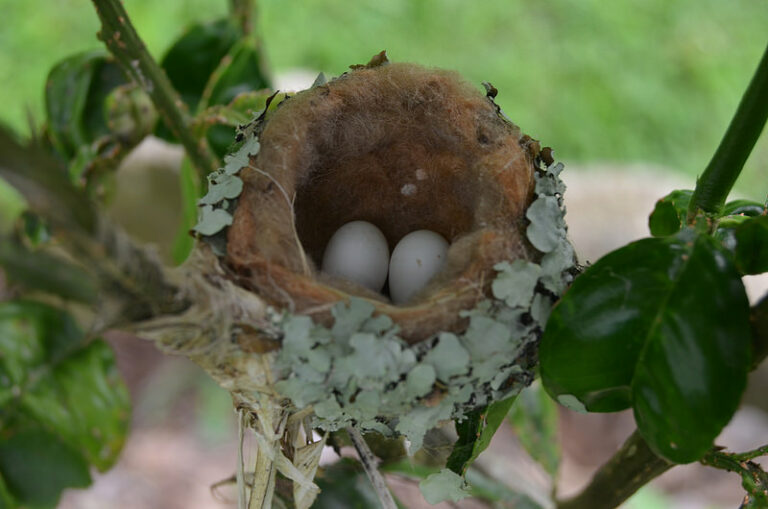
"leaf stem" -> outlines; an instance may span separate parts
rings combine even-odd
[[[92,0],[102,24],[99,36],[121,65],[126,73],[147,92],[167,125],[184,147],[197,171],[203,177],[221,165],[210,149],[206,138],[196,138],[189,128],[191,118],[185,105],[171,84],[164,71],[154,60],[148,52],[143,42],[139,37],[120,0]]]
[[[360,457],[361,463],[376,492],[383,509],[397,509],[397,506],[390,492],[382,475],[379,471],[376,465],[376,458],[368,446],[360,432],[356,429],[350,426],[346,430],[352,442]]]
[[[720,144],[708,165],[699,179],[688,209],[688,223],[693,224],[697,215],[702,212],[706,214],[715,214],[719,212],[763,129],[768,117],[768,45],[755,73]]]
[[[596,472],[589,484],[582,492],[572,498],[558,502],[557,509],[611,509],[618,506],[643,486],[672,467],[674,465],[657,456],[650,448],[637,429],[626,441],[617,453]]]

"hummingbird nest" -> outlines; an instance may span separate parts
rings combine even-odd
[[[190,291],[209,296],[195,311],[198,328],[166,337],[164,348],[191,356],[231,392],[247,421],[279,457],[290,440],[280,440],[300,415],[307,437],[312,429],[330,431],[349,426],[408,437],[412,450],[418,449],[427,430],[447,419],[461,419],[471,410],[517,393],[533,380],[538,340],[551,308],[571,280],[576,258],[566,236],[559,163],[503,115],[494,101],[496,90],[487,83],[485,95],[452,72],[387,62],[383,54],[328,83],[320,78],[311,88],[284,99],[240,131],[243,145],[225,160],[225,167],[210,176],[209,194],[202,199],[197,232],[202,239],[187,266]],[[391,247],[413,230],[430,229],[451,242],[443,269],[407,303],[395,306],[387,297],[349,281],[323,274],[318,268],[328,240],[341,225],[356,219],[379,226]],[[311,504],[313,467],[309,462],[302,471],[305,479],[291,477]],[[297,458],[294,450],[282,457]],[[302,447],[314,445],[309,437]]]

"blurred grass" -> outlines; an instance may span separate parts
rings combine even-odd
[[[259,22],[272,70],[302,67],[337,75],[386,47],[391,59],[458,70],[472,82],[491,81],[500,91],[498,100],[505,112],[531,135],[556,148],[557,157],[567,162],[648,162],[692,175],[700,173],[717,145],[768,40],[768,2],[753,0],[638,0],[622,2],[591,0],[542,0],[535,2],[503,0],[466,1],[458,0],[309,0],[289,4],[276,0],[259,1]],[[98,24],[91,2],[68,0],[47,3],[0,0],[0,80],[7,106],[0,114],[0,120],[25,131],[27,107],[38,121],[42,116],[43,83],[49,66],[70,53],[98,46]],[[151,51],[158,57],[189,22],[225,14],[227,1],[185,0],[178,2],[154,2],[150,0],[125,0],[126,7]],[[764,134],[737,187],[743,192],[760,200],[768,191],[768,136]]]

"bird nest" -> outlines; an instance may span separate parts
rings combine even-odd
[[[532,381],[538,341],[550,309],[571,280],[575,257],[566,235],[559,164],[552,162],[551,154],[507,119],[493,100],[497,91],[487,83],[485,95],[462,80],[456,73],[388,62],[381,56],[329,82],[320,79],[309,89],[282,100],[239,131],[244,144],[225,160],[225,167],[211,175],[208,195],[202,199],[198,234],[202,241],[187,266],[189,291],[207,295],[206,304],[194,308],[196,329],[178,326],[175,335],[165,335],[164,348],[191,356],[231,393],[266,443],[285,432],[290,415],[299,415],[308,428],[330,431],[345,427],[408,437],[412,450],[418,449],[427,430],[447,419],[461,419],[471,410],[515,394]],[[367,220],[380,228],[391,247],[413,230],[430,229],[451,242],[443,269],[405,304],[394,305],[387,296],[319,270],[325,246],[335,230],[352,220]],[[278,409],[265,417],[264,408]],[[298,483],[311,492],[305,479]]]

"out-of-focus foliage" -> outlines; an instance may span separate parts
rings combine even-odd
[[[90,482],[89,465],[103,472],[113,465],[126,437],[130,407],[127,390],[115,366],[113,353],[106,343],[98,339],[90,341],[79,329],[70,314],[44,304],[30,301],[8,301],[0,304],[0,435],[0,501],[15,507],[54,507],[63,488],[87,486]]]
[[[288,8],[278,0],[260,0],[257,21],[271,68],[275,71],[298,67],[339,75],[351,62],[362,62],[385,47],[394,61],[411,61],[457,70],[473,82],[490,81],[500,90],[498,101],[507,114],[530,134],[557,149],[558,158],[568,161],[616,160],[656,162],[694,174],[702,170],[720,138],[759,57],[768,24],[768,3],[745,0],[697,0],[629,2],[550,0],[535,2],[488,0],[476,5],[456,0],[362,0],[352,3],[340,0],[309,0]],[[90,3],[54,2],[40,10],[35,3],[0,0],[6,23],[0,43],[0,78],[8,104],[0,118],[23,130],[26,105],[41,119],[43,84],[48,69],[61,58],[76,51],[97,48],[98,21]],[[201,0],[174,2],[126,0],[126,7],[152,53],[158,58],[192,22],[225,15],[228,2]],[[739,184],[747,193],[765,172],[768,142],[764,134]]]

